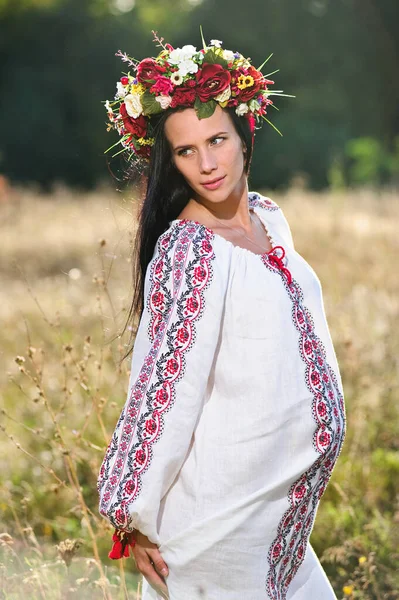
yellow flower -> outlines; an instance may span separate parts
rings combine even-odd
[[[246,89],[244,88],[250,87],[254,84],[254,80],[252,76],[248,75],[240,75],[238,79],[237,86],[240,89]]]
[[[367,558],[364,556],[360,556],[358,560],[360,565],[365,563],[366,561],[367,563]]]
[[[347,585],[343,587],[343,591],[345,595],[346,596],[351,596],[354,590],[354,587],[350,585]]]
[[[131,88],[131,93],[136,94],[142,95],[144,93],[145,89],[143,85],[139,83],[135,84],[132,84],[130,90]]]
[[[137,142],[141,145],[143,146],[148,145],[152,146],[153,145],[155,140],[154,138],[150,138],[146,139],[142,137],[140,138],[138,138]]]

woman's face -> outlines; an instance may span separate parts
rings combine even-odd
[[[229,114],[218,105],[212,116],[200,120],[193,108],[188,108],[182,111],[172,113],[165,122],[165,135],[170,144],[172,157],[177,168],[195,193],[195,197],[198,201],[219,202],[227,199],[233,194],[241,195],[246,184],[244,145],[234,126]],[[217,180],[214,184],[207,183]]]

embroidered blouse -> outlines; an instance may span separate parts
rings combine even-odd
[[[288,223],[278,203],[255,192],[249,192],[248,202],[276,243],[270,252],[259,255],[235,245],[197,221],[174,219],[159,238],[145,277],[145,305],[134,345],[127,398],[104,458],[99,475],[100,513],[121,533],[137,529],[157,545],[170,571],[166,580],[170,600],[332,600],[337,598],[309,542],[317,508],[343,444],[345,429],[345,414],[343,389],[336,357],[325,314],[320,281],[311,266],[296,252]],[[143,600],[156,600],[159,596],[143,579]]]

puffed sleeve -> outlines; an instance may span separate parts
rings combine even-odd
[[[279,224],[281,229],[281,234],[286,243],[290,248],[295,249],[294,244],[292,233],[287,219],[281,207],[279,207],[278,215],[279,215],[280,220]]]
[[[267,222],[272,224],[273,233],[276,233],[283,241],[285,245],[295,250],[293,238],[290,226],[286,217],[280,205],[272,199],[257,192],[253,191],[249,193],[249,199],[251,207],[257,207],[261,208],[265,215],[266,221]]]
[[[227,269],[215,257],[212,232],[203,226],[189,221],[179,221],[160,236],[152,259],[147,268],[144,289],[145,303],[134,345],[127,399],[105,454],[98,478],[99,511],[116,529],[114,536],[121,532],[132,532],[135,528],[158,545],[157,518],[161,500],[172,484],[186,457],[194,430],[202,408],[204,394],[214,358],[221,329],[226,290]]]

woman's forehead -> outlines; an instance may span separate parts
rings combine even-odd
[[[215,112],[210,117],[199,119],[194,108],[188,108],[182,111],[177,111],[171,114],[167,119],[165,123],[165,132],[168,139],[173,143],[184,143],[183,138],[187,140],[187,143],[195,137],[203,138],[205,139],[212,135],[221,131],[231,131],[234,126],[227,112],[216,106]]]

